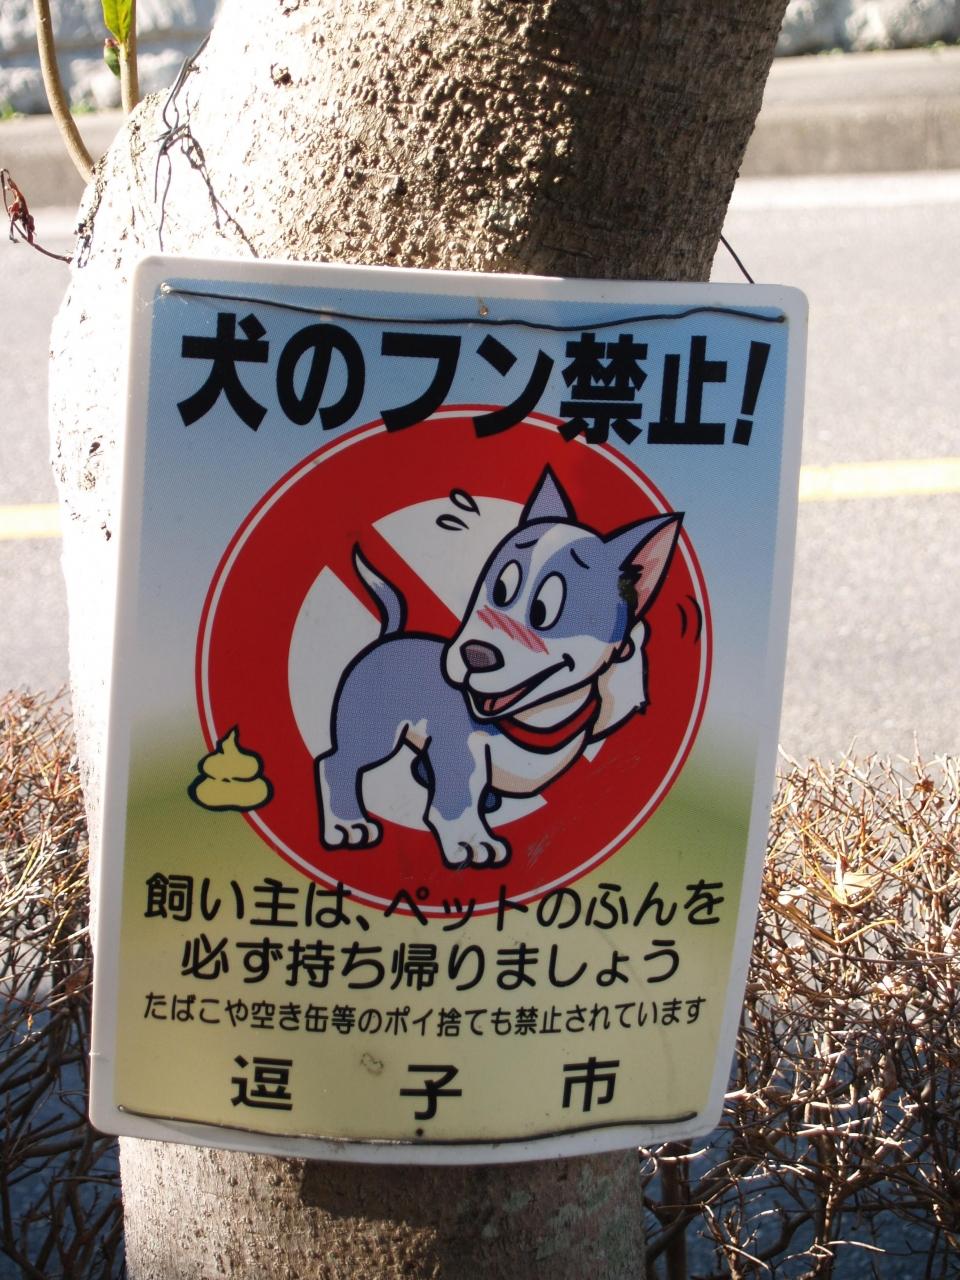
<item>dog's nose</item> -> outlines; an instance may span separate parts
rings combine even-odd
[[[471,673],[497,669],[504,665],[503,655],[494,645],[477,641],[471,641],[463,644],[460,651],[467,670]]]

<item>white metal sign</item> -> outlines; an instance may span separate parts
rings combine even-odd
[[[795,290],[757,286],[668,285],[150,258],[136,274],[116,650],[96,971],[92,1120],[105,1131],[323,1158],[464,1163],[597,1151],[702,1133],[716,1123],[730,1060],[756,906],[779,719],[798,472],[806,302]]]

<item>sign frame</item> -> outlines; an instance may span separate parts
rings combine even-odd
[[[103,835],[96,876],[94,1007],[90,1117],[96,1128],[109,1133],[268,1154],[365,1163],[454,1165],[498,1163],[583,1155],[695,1137],[708,1133],[719,1121],[735,1040],[756,915],[773,784],[784,673],[797,509],[806,332],[806,300],[798,290],[778,286],[642,283],[283,263],[154,257],[139,264],[132,285],[132,327],[127,384],[128,423],[122,450],[123,491],[119,529],[115,629],[103,811]],[[226,297],[240,297],[253,286],[261,297],[269,291],[315,287],[472,299],[479,317],[505,300],[524,298],[559,305],[578,302],[627,308],[707,308],[755,313],[761,308],[782,313],[790,330],[785,359],[781,454],[776,501],[775,546],[763,671],[759,681],[755,761],[747,840],[729,976],[708,1097],[694,1115],[486,1141],[330,1138],[295,1132],[277,1134],[237,1125],[211,1124],[131,1109],[118,1102],[114,1070],[121,1036],[118,1012],[122,971],[123,871],[133,719],[137,695],[135,602],[139,588],[147,422],[150,410],[151,315],[157,300],[173,280],[218,281]]]

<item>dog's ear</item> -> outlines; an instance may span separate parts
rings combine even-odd
[[[634,617],[639,618],[650,607],[665,577],[679,534],[682,521],[681,512],[649,518],[611,533],[604,540],[619,572],[621,593],[630,605]]]
[[[554,521],[574,521],[575,517],[572,506],[549,466],[545,469],[524,510],[519,523],[525,525],[533,521],[547,520]]]

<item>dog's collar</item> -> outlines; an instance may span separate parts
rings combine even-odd
[[[553,752],[567,745],[591,726],[599,713],[601,704],[598,692],[594,689],[585,704],[566,720],[555,726],[537,727],[523,722],[513,717],[504,717],[494,722],[497,728],[511,741],[526,748],[541,752]]]

